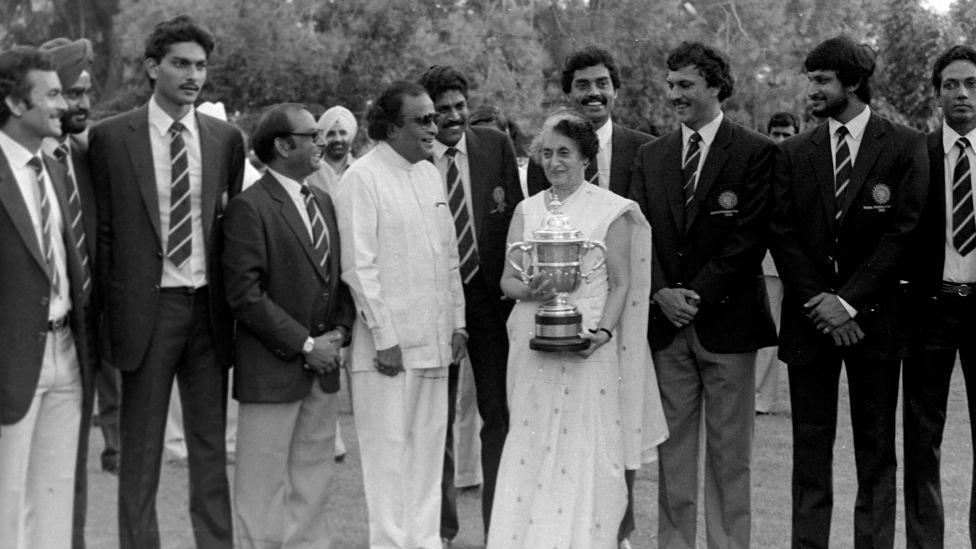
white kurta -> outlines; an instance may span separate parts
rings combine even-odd
[[[447,368],[451,361],[451,341],[453,333],[464,326],[464,298],[459,272],[455,231],[439,173],[430,162],[410,163],[383,141],[346,171],[335,202],[342,248],[342,278],[350,287],[358,312],[353,334],[351,358],[354,414],[361,452],[372,548],[439,549],[440,487],[447,418]],[[406,371],[392,378],[379,374],[374,367],[376,351],[399,345]]]

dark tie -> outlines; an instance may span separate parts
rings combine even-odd
[[[847,127],[842,125],[836,130],[837,140],[837,145],[835,155],[835,223],[839,223],[843,213],[842,206],[846,192],[850,182],[852,167],[852,161],[849,148],[846,139],[848,132]]]
[[[584,177],[587,182],[595,185],[599,186],[599,174],[597,157],[595,155],[587,165],[585,169]]]
[[[953,173],[952,199],[953,205],[953,237],[952,241],[954,247],[961,256],[966,256],[976,248],[976,220],[974,220],[973,191],[970,163],[967,154],[967,148],[971,145],[966,138],[960,138],[956,144],[959,148],[959,155]]]
[[[311,243],[315,251],[314,255],[318,260],[320,267],[325,268],[329,257],[329,244],[326,235],[326,230],[324,219],[311,191],[308,185],[302,185],[301,194],[302,194],[311,227],[312,237]]]
[[[83,274],[83,287],[86,292],[91,283],[88,247],[86,243],[86,236],[83,223],[81,202],[77,184],[71,169],[70,160],[70,153],[68,143],[64,142],[55,150],[55,155],[58,160],[64,163],[67,175],[66,179],[68,190],[70,194],[68,204],[71,231],[74,238],[75,245],[81,259]]]
[[[477,272],[479,267],[479,258],[476,244],[474,238],[474,231],[465,196],[464,186],[455,159],[457,148],[449,147],[445,153],[448,159],[448,167],[446,175],[447,183],[448,202],[454,221],[458,242],[460,273],[462,280],[465,284],[469,282]]]
[[[189,172],[187,153],[182,133],[185,128],[180,122],[174,122],[170,129],[171,143],[170,151],[171,161],[170,213],[167,246],[167,256],[178,269],[183,269],[191,256],[192,248],[192,233]]]
[[[55,263],[52,236],[52,217],[50,197],[48,193],[40,157],[34,156],[28,161],[28,166],[32,168],[35,174],[35,180],[37,187],[40,206],[42,236],[42,250],[49,276],[52,283],[52,289],[55,295],[61,295],[61,283]]]
[[[688,146],[684,161],[682,164],[682,174],[684,201],[685,209],[689,206],[694,197],[697,177],[697,173],[700,157],[700,148],[699,144],[701,137],[698,132],[693,132],[689,139]]]

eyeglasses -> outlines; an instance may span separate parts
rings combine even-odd
[[[321,129],[315,129],[302,132],[284,132],[278,135],[281,136],[299,136],[310,137],[317,142],[324,141],[325,137],[325,130]]]
[[[405,117],[405,119],[414,121],[421,126],[427,126],[431,124],[437,124],[442,116],[438,113],[429,113],[424,115],[420,116]]]

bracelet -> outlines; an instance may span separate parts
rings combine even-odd
[[[610,330],[601,327],[599,328],[590,330],[591,333],[595,334],[599,332],[603,332],[607,334],[608,338],[608,341],[613,339],[613,335]]]

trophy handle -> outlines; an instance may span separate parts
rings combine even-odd
[[[517,263],[511,258],[511,254],[514,250],[518,250],[523,253],[527,253],[533,248],[533,244],[522,242],[515,242],[507,246],[506,254],[506,258],[509,263],[519,274],[523,282],[527,284],[531,281],[531,276],[523,269],[521,265]]]
[[[582,274],[583,279],[588,283],[591,276],[604,265],[607,251],[604,243],[596,240],[588,240],[583,243],[583,255],[585,255],[586,251],[596,248],[600,249],[602,253],[594,266],[590,270],[589,272]]]

